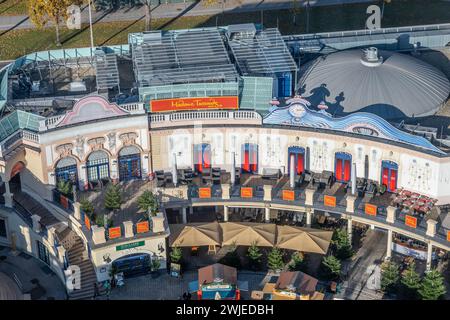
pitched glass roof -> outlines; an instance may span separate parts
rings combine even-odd
[[[132,56],[134,64],[135,74],[140,87],[183,83],[202,82],[214,82],[237,81],[238,74],[228,55],[221,35],[219,29],[206,29],[202,30],[189,30],[176,32],[170,31],[147,32],[142,34],[142,41],[132,44]]]
[[[39,128],[39,121],[45,119],[44,117],[34,114],[26,112],[19,110],[17,110],[4,117],[0,121],[0,141],[2,141],[12,134],[20,129],[26,129],[32,131],[37,132]]]

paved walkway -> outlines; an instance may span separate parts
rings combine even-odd
[[[151,275],[146,275],[135,277],[125,279],[125,286],[121,288],[116,288],[112,290],[109,299],[112,300],[179,300],[183,293],[187,291],[189,282],[197,280],[198,275],[197,271],[189,271],[183,274],[183,278],[180,279],[172,277],[162,270],[160,276],[154,279]],[[251,290],[261,290],[268,279],[265,273],[259,273],[247,271],[238,271],[238,281],[248,281],[249,288],[249,292],[242,292],[241,299],[250,299]],[[96,298],[99,300],[106,300],[107,296],[103,296]],[[196,294],[193,294],[192,299],[196,299]]]
[[[190,16],[213,15],[221,13],[235,13],[250,12],[264,10],[270,10],[287,9],[292,8],[294,2],[285,0],[224,0],[223,5],[220,0],[219,3],[211,6],[204,6],[202,2],[196,2],[164,4],[159,5],[152,10],[152,18],[171,18],[185,16]],[[93,13],[93,21],[109,22],[114,21],[131,21],[143,19],[145,15],[143,7],[134,7],[132,8],[123,8],[113,11],[102,11]],[[0,30],[22,29],[35,28],[30,20],[25,14],[18,16],[0,16]],[[378,2],[373,0],[309,0],[310,6],[324,6],[344,4],[372,2]],[[87,6],[82,11],[82,22],[86,24],[89,20]],[[307,0],[298,0],[299,4],[306,6]]]
[[[4,273],[12,279],[16,276],[18,280],[18,287],[22,293],[29,293],[32,300],[42,300],[53,299],[62,300],[66,299],[66,291],[61,281],[56,274],[53,273],[47,265],[33,257],[24,253],[16,255],[11,252],[10,248],[0,246],[0,273]]]

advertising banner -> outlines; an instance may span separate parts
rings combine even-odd
[[[282,195],[282,199],[284,200],[291,201],[295,200],[295,192],[292,190],[283,190]]]
[[[159,112],[182,111],[190,110],[209,109],[238,109],[238,96],[222,96],[218,97],[206,97],[184,98],[169,99],[157,100],[150,100],[150,112]]]
[[[139,233],[145,233],[149,231],[149,222],[147,221],[141,221],[143,222],[136,223],[136,232]]]
[[[252,198],[253,196],[253,189],[250,187],[242,187],[241,190],[241,197],[244,198]]]
[[[416,228],[417,226],[417,218],[415,217],[409,216],[411,215],[406,215],[405,218],[405,225],[410,226],[408,227]]]
[[[114,228],[109,228],[108,231],[109,239],[113,239],[121,237],[121,228],[119,227],[112,227]]]
[[[365,206],[365,213],[368,215],[376,216],[377,214],[377,206],[372,204],[366,203]]]
[[[336,197],[327,195],[325,195],[324,198],[324,205],[327,206],[332,207],[336,207]]]
[[[207,187],[201,187],[203,188],[199,188],[199,198],[211,198],[211,188]]]

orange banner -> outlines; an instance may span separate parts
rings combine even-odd
[[[336,207],[336,197],[327,195],[325,195],[324,198],[324,205],[327,206],[332,207]]]
[[[84,223],[88,230],[92,229],[91,228],[91,225],[89,217],[88,217],[86,213],[84,216]]]
[[[292,190],[283,190],[282,195],[282,199],[284,200],[291,201],[295,200],[295,192]]]
[[[186,110],[211,109],[238,109],[238,96],[221,96],[219,97],[206,97],[184,98],[169,99],[157,100],[150,100],[150,112],[156,112],[179,111]]]
[[[413,217],[409,215],[406,215],[405,218],[405,225],[410,226],[408,227],[416,228],[417,226],[417,218]]]
[[[250,187],[242,187],[241,190],[241,197],[244,198],[249,198],[253,197],[253,189]]]
[[[119,227],[112,227],[114,228],[109,228],[108,231],[109,239],[113,239],[121,237],[121,228]]]
[[[447,241],[450,241],[450,231],[447,231]]]
[[[211,198],[211,188],[205,187],[201,187],[203,188],[199,188],[199,198]]]
[[[148,221],[144,221],[142,222],[136,223],[136,232],[139,233],[145,233],[149,231],[149,223]]]
[[[365,206],[365,213],[368,215],[376,216],[377,214],[377,206],[372,204],[366,203]]]

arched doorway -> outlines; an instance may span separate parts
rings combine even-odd
[[[21,161],[17,161],[19,162],[15,163],[11,170],[9,182],[10,189],[14,194],[14,191],[20,191],[21,189],[21,185],[20,172],[25,168],[25,164]]]
[[[135,254],[130,254],[119,258],[113,261],[112,264],[113,268],[116,268],[117,272],[123,272],[125,276],[148,272],[150,268],[151,256],[147,253],[133,253]]]
[[[246,143],[242,145],[242,146],[241,169],[243,173],[257,173],[258,169],[258,145],[256,144],[250,143]]]
[[[142,177],[141,170],[141,156],[139,148],[135,146],[127,146],[122,148],[119,152],[118,163],[119,161],[119,181],[126,181],[135,179],[139,179]]]
[[[352,158],[351,154],[346,153],[342,152],[337,152],[335,155],[335,173],[336,181],[341,182],[347,182],[350,180],[351,174],[351,164]]]
[[[296,146],[292,146],[288,148],[288,172],[290,173],[291,165],[291,161],[292,155],[294,158],[294,165],[295,173],[299,175],[303,173],[305,169],[305,148]]]
[[[382,160],[381,177],[381,183],[387,187],[387,191],[392,192],[394,192],[397,188],[398,166],[398,164],[394,162],[385,160],[383,162]]]
[[[109,157],[106,151],[98,150],[91,153],[87,159],[87,174],[88,182],[96,182],[100,180],[105,178],[109,178],[110,174],[109,169]]]
[[[202,144],[198,144],[194,145],[194,170],[198,173],[202,173],[204,168],[205,169],[211,168],[211,145],[209,144],[204,143]]]
[[[57,163],[55,167],[55,173],[56,183],[57,185],[59,181],[71,181],[73,185],[74,184],[77,185],[78,183],[77,166],[77,162],[74,158],[70,157],[66,157],[61,159],[57,162]]]

